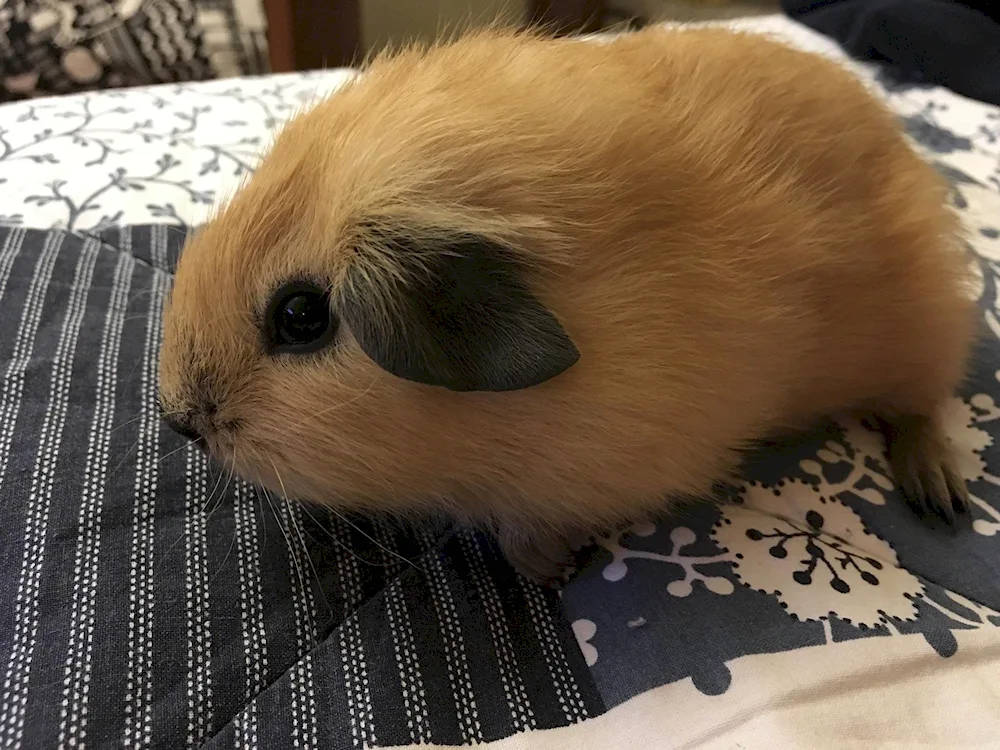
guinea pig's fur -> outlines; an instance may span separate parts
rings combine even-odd
[[[966,493],[941,430],[939,412],[962,378],[975,324],[956,227],[937,174],[912,151],[891,114],[848,72],[828,61],[763,38],[719,29],[652,29],[599,44],[493,31],[376,59],[360,77],[286,125],[255,175],[190,243],[180,260],[165,326],[160,382],[162,407],[171,420],[244,476],[293,498],[363,511],[443,511],[495,530],[511,561],[539,579],[558,572],[567,534],[640,518],[678,498],[705,495],[733,474],[742,450],[761,438],[840,413],[874,413],[885,427],[893,471],[907,497],[950,515]],[[326,347],[300,354],[269,351],[262,336],[277,289],[301,279],[325,288],[336,334]]]

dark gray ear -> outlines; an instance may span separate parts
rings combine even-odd
[[[522,270],[507,248],[476,238],[459,238],[429,255],[422,252],[418,264],[412,249],[402,240],[381,243],[406,272],[404,281],[374,278],[354,270],[343,290],[341,313],[364,352],[383,369],[400,378],[459,391],[509,391],[535,386],[569,369],[579,358],[579,352],[554,316],[532,294],[522,278]],[[380,298],[389,302],[384,306],[377,303]]]

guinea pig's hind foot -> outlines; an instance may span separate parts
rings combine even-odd
[[[885,438],[890,466],[898,487],[906,500],[921,517],[937,516],[953,527],[957,526],[960,517],[968,517],[968,491],[964,480],[957,467],[953,449],[938,419],[926,416],[904,415],[878,415],[878,421]]]
[[[553,530],[527,530],[514,525],[501,525],[495,531],[496,537],[504,556],[519,574],[540,585],[550,588],[558,588],[566,583],[573,567],[574,559],[574,542],[569,536]]]

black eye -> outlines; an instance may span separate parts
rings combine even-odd
[[[317,351],[331,342],[336,332],[336,321],[330,311],[329,296],[322,288],[310,283],[296,282],[282,286],[272,297],[265,322],[265,342],[271,353],[304,353]]]

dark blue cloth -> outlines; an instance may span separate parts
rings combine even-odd
[[[0,225],[0,637],[0,660],[9,665],[0,681],[0,747],[33,749],[73,746],[147,748],[349,748],[429,742],[458,745],[494,740],[525,729],[564,726],[605,710],[555,594],[518,578],[490,541],[478,534],[431,525],[419,529],[343,516],[284,502],[233,479],[161,425],[156,408],[156,364],[165,292],[185,235],[171,226],[118,227],[94,236]]]
[[[951,0],[782,0],[781,5],[789,16],[839,42],[846,52],[856,58],[877,62],[888,67],[899,78],[905,81],[931,83],[943,86],[965,96],[994,104],[1000,103],[1000,4],[985,0],[958,2]]]

